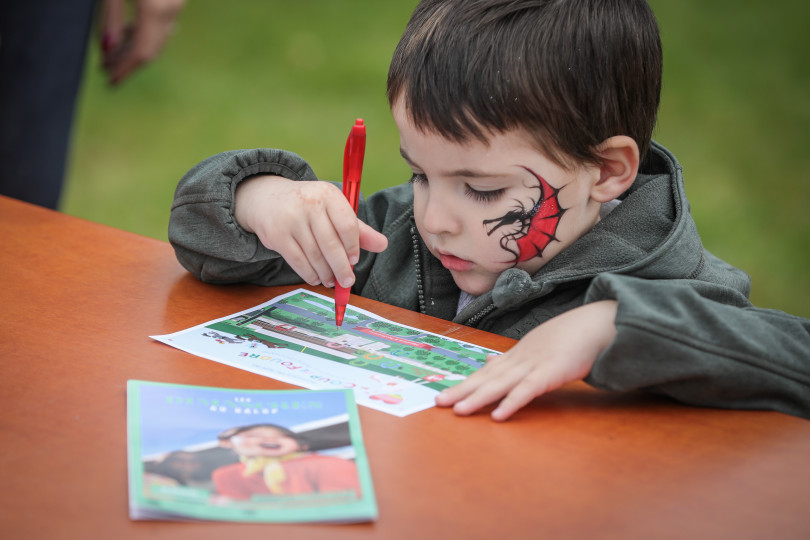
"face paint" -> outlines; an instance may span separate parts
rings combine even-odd
[[[566,210],[560,207],[557,195],[560,190],[551,186],[539,175],[527,167],[523,167],[537,179],[537,185],[533,187],[540,192],[529,210],[522,204],[518,202],[518,208],[511,210],[500,218],[489,220],[484,220],[485,227],[495,223],[486,233],[491,236],[500,227],[517,224],[517,231],[504,234],[500,242],[502,248],[515,256],[515,264],[537,257],[542,257],[542,252],[551,241],[556,239],[555,234],[562,215]],[[516,250],[509,245],[514,241],[516,245]]]

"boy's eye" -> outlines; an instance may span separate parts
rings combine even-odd
[[[414,184],[427,182],[427,178],[425,174],[423,173],[413,173],[412,176],[409,181],[410,183]]]
[[[505,191],[505,188],[487,191],[482,191],[474,189],[467,184],[465,187],[465,194],[474,200],[485,203],[497,201],[502,196]]]
[[[487,203],[498,200],[506,190],[505,188],[484,191],[475,189],[467,184],[464,185],[465,195],[478,202]],[[428,180],[427,176],[423,173],[413,173],[409,181],[411,184],[426,184]]]

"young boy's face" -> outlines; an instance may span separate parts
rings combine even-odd
[[[237,454],[247,457],[280,457],[301,450],[299,443],[294,439],[271,427],[255,427],[241,432],[231,437],[227,446],[231,447]]]
[[[598,222],[599,202],[591,200],[591,189],[599,179],[599,167],[582,166],[569,170],[560,167],[535,148],[524,133],[517,131],[491,136],[487,145],[476,139],[460,145],[434,133],[426,133],[415,129],[400,100],[393,106],[393,116],[399,130],[402,154],[414,172],[414,211],[417,227],[428,248],[451,273],[460,289],[472,295],[479,295],[492,289],[498,277],[504,270],[516,266],[532,274]]]

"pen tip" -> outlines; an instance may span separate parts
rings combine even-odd
[[[335,314],[335,323],[338,328],[340,328],[342,324],[344,318],[345,310],[345,305],[336,305]]]

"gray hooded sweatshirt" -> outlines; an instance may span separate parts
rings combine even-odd
[[[360,202],[359,218],[388,237],[389,247],[381,254],[363,252],[355,269],[355,294],[517,339],[548,319],[583,304],[604,299],[618,300],[617,337],[596,361],[586,381],[595,387],[617,391],[647,390],[693,405],[749,409],[770,409],[810,418],[810,321],[777,311],[754,308],[748,300],[749,276],[704,250],[685,195],[681,167],[668,151],[654,142],[631,188],[621,198],[621,203],[581,238],[550,260],[534,276],[514,267],[502,273],[493,290],[474,299],[457,313],[459,290],[449,273],[427,249],[414,224],[412,185],[404,184],[378,192]],[[246,282],[264,285],[283,285],[303,282],[278,254],[264,247],[255,235],[242,230],[234,218],[234,191],[240,182],[256,174],[274,174],[294,180],[314,181],[318,178],[303,158],[282,150],[260,149],[224,152],[199,163],[182,178],[176,190],[168,236],[182,265],[204,282],[216,283]]]

